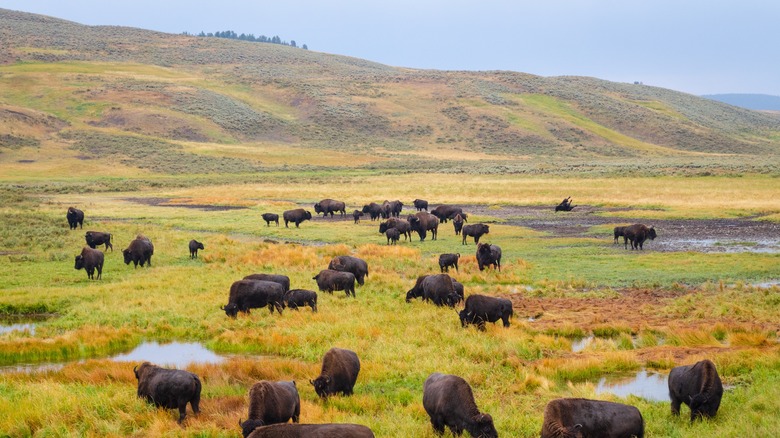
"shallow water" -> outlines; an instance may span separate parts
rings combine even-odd
[[[589,345],[590,345],[595,338],[592,335],[587,337],[582,338],[572,341],[571,345],[571,352],[578,352],[582,351]]]
[[[4,324],[0,324],[0,334],[9,333],[15,331],[23,332],[24,331],[28,331],[31,335],[35,335],[35,329],[37,324],[33,323],[24,323],[6,324],[2,323]]]
[[[191,364],[218,364],[223,362],[225,358],[209,350],[199,343],[187,343],[173,342],[165,344],[160,344],[156,342],[144,342],[128,353],[117,355],[110,359],[117,362],[142,362],[147,361],[160,366],[170,366],[178,368],[184,368]]]
[[[667,375],[640,370],[635,376],[631,377],[616,378],[610,377],[604,377],[600,379],[595,390],[596,394],[609,393],[622,397],[633,395],[652,401],[669,401],[668,380]]]

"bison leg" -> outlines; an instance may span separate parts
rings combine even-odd
[[[442,418],[438,416],[434,416],[436,417],[431,417],[431,423],[435,433],[438,435],[443,435],[445,430],[445,426],[444,422]]]
[[[98,274],[97,278],[98,280],[102,279],[102,264],[101,264],[97,266],[97,270]]]
[[[317,305],[316,301],[312,300],[309,304],[313,311],[313,312],[317,312]]]
[[[454,266],[456,270],[456,272],[460,272],[458,270],[458,262],[456,261],[454,265]]]
[[[680,412],[681,400],[673,396],[669,396],[671,397],[671,414],[674,416],[679,416]]]
[[[285,227],[288,228],[288,220],[285,219]]]
[[[503,315],[502,318],[503,326],[507,328],[510,327],[509,315]]]
[[[178,421],[179,424],[183,423],[186,417],[186,410],[187,402],[186,400],[182,402],[179,402],[178,407],[179,413],[180,415]]]

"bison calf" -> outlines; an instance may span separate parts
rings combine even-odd
[[[390,245],[396,245],[400,238],[400,233],[398,229],[392,228],[388,229],[385,233],[387,240],[387,244]]]
[[[439,264],[441,272],[448,272],[450,266],[454,267],[458,273],[458,263],[460,255],[459,253],[454,254],[450,253],[446,253],[439,256]]]
[[[249,435],[244,438],[374,438],[374,435],[368,427],[356,424],[350,424],[327,423],[323,424],[280,424],[258,427]]]
[[[626,226],[617,226],[619,227],[614,227],[614,240],[613,244],[617,244],[619,240],[619,237],[623,237],[625,232]]]
[[[75,257],[75,269],[79,270],[83,268],[87,273],[89,279],[94,279],[94,271],[97,270],[97,279],[102,279],[102,270],[104,262],[104,254],[100,251],[92,248],[84,247],[82,250],[81,254]]]
[[[283,299],[286,306],[292,309],[297,310],[299,307],[310,306],[314,312],[317,312],[317,295],[315,291],[300,289],[294,289],[285,293]]]
[[[420,199],[416,199],[412,202],[417,211],[421,211],[423,210],[428,211],[428,201],[426,200]]]
[[[354,223],[357,224],[360,222],[360,217],[364,216],[364,214],[362,211],[358,210],[354,210],[352,214],[353,215]]]
[[[491,415],[479,412],[475,401],[471,387],[464,379],[458,376],[438,373],[433,373],[424,381],[423,394],[423,405],[430,418],[431,423],[435,432],[440,435],[444,433],[445,426],[449,428],[453,435],[459,437],[465,429],[472,437],[489,438],[498,436]]]
[[[134,367],[135,376],[138,382],[137,396],[145,399],[156,406],[171,409],[178,409],[180,414],[178,422],[182,423],[186,416],[186,406],[189,402],[195,414],[199,414],[199,404],[201,392],[201,383],[197,375],[183,370],[161,368],[145,361],[139,366]]]
[[[673,415],[679,415],[681,403],[688,405],[691,411],[690,419],[692,423],[697,417],[711,417],[715,416],[719,408],[723,392],[722,382],[716,370],[714,363],[709,360],[702,360],[693,365],[675,367],[670,372],[668,381],[669,393],[671,401],[671,410]]]
[[[636,437],[640,438],[644,436],[644,422],[641,414],[636,407],[618,403],[577,398],[562,398],[550,401],[545,407],[541,438],[578,437],[622,438]]]
[[[341,393],[345,395],[351,395],[360,370],[360,362],[357,355],[354,351],[334,347],[327,351],[324,356],[320,375],[313,381],[309,381],[314,387],[316,393],[322,398],[326,398],[334,394]]]
[[[465,306],[464,310],[460,311],[459,315],[462,326],[465,327],[469,324],[476,324],[480,330],[485,330],[485,323],[488,322],[494,323],[501,319],[505,328],[510,326],[510,319],[513,314],[512,302],[508,299],[493,297],[475,294],[468,297],[465,302]]]
[[[351,293],[354,298],[355,296],[355,275],[350,272],[344,272],[328,269],[322,271],[312,278],[316,281],[320,291],[325,291],[332,294],[335,291],[344,290],[348,297]]]
[[[191,259],[197,258],[198,254],[198,249],[203,250],[205,249],[203,244],[193,239],[189,243],[189,248]]]
[[[258,426],[282,423],[287,423],[291,418],[294,424],[299,422],[300,410],[300,398],[294,381],[287,381],[273,382],[264,380],[254,384],[249,390],[249,402],[248,419],[243,422],[239,421],[243,436],[247,436]]]
[[[269,226],[271,222],[275,222],[277,227],[279,226],[279,216],[278,214],[270,213],[263,213],[261,216],[264,221],[266,221],[268,227]]]
[[[480,224],[473,224],[464,226],[461,231],[462,235],[462,243],[463,245],[467,244],[467,237],[470,236],[474,237],[475,244],[479,244],[479,239],[485,234],[489,234],[489,226],[484,224],[478,223]]]

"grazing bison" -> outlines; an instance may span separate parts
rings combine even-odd
[[[498,436],[491,415],[479,412],[475,401],[471,387],[464,379],[458,376],[438,373],[433,373],[424,381],[423,394],[423,407],[428,414],[435,433],[439,435],[443,434],[446,425],[454,436],[460,436],[465,429],[472,437],[487,438],[497,438]]]
[[[284,293],[290,290],[290,281],[289,277],[284,275],[270,274],[260,274],[252,274],[248,275],[243,278],[245,280],[258,280],[269,281],[277,283],[281,285]]]
[[[239,311],[244,312],[248,314],[252,308],[257,308],[268,307],[271,313],[276,309],[281,316],[283,308],[283,299],[284,293],[282,285],[276,282],[260,280],[239,280],[232,284],[230,290],[228,304],[220,308],[230,317],[235,318]]]
[[[460,235],[461,232],[464,225],[464,221],[463,217],[459,214],[456,214],[454,218],[453,217],[453,222],[454,230],[456,235]]]
[[[619,240],[619,237],[623,237],[625,232],[626,226],[619,226],[614,228],[614,240],[613,244],[617,244]]]
[[[84,247],[80,255],[75,256],[75,269],[79,270],[83,268],[87,273],[89,279],[94,279],[94,271],[97,270],[97,279],[102,279],[102,270],[104,262],[104,254],[100,251],[92,248]]]
[[[346,395],[351,395],[360,370],[360,362],[356,353],[350,350],[333,347],[324,354],[320,375],[313,381],[309,381],[314,387],[316,393],[322,398],[326,399],[331,395],[339,393]]]
[[[362,259],[352,256],[336,256],[329,262],[328,269],[345,272],[351,272],[355,277],[359,285],[364,285],[364,278],[369,275],[369,271],[367,263]]]
[[[465,302],[465,308],[458,313],[463,328],[472,323],[477,325],[480,330],[485,330],[485,323],[489,322],[494,323],[501,319],[505,328],[510,326],[510,319],[513,314],[512,304],[510,300],[503,298],[499,298],[475,294],[468,297]]]
[[[113,246],[111,242],[112,234],[108,233],[92,231],[86,231],[85,236],[86,244],[93,249],[100,245],[105,245],[105,249],[107,250],[110,248],[113,253]]]
[[[371,203],[363,206],[362,211],[364,213],[368,213],[372,222],[378,218],[382,215],[383,210],[382,206],[372,201]]]
[[[134,267],[137,267],[139,263],[143,267],[145,263],[149,266],[151,266],[151,258],[154,253],[154,247],[151,241],[146,237],[142,235],[137,235],[136,239],[133,240],[125,250],[123,250],[123,255],[125,264],[134,263]]]
[[[84,218],[84,214],[82,210],[73,207],[69,207],[67,211],[66,216],[70,229],[76,229],[77,225],[82,229]]]
[[[192,259],[197,258],[198,254],[198,249],[203,250],[205,249],[203,243],[197,241],[193,239],[189,243],[189,247],[190,255]]]
[[[642,224],[635,224],[624,228],[624,246],[627,250],[627,242],[631,242],[631,249],[633,250],[637,249],[642,250],[643,243],[649,238],[650,240],[654,240],[657,236],[656,232],[653,226],[648,227]]]
[[[332,218],[336,211],[343,217],[346,213],[346,207],[344,202],[338,201],[331,199],[324,199],[313,205],[316,214],[322,213],[325,218],[329,213]]]
[[[541,438],[580,437],[621,438],[628,438],[633,437],[640,438],[644,437],[644,422],[640,411],[635,407],[618,403],[577,398],[561,398],[552,400],[546,405],[541,433]]]
[[[249,397],[248,419],[243,422],[239,421],[244,437],[248,436],[256,427],[270,424],[287,423],[291,418],[294,423],[298,423],[300,414],[300,398],[294,381],[286,381],[274,382],[263,380],[256,383],[250,388]]]
[[[451,278],[453,285],[454,290],[457,296],[457,300],[453,303],[456,304],[463,301],[464,301],[464,286],[459,282],[453,278]]]
[[[270,213],[263,213],[261,216],[264,221],[266,221],[268,227],[269,226],[271,222],[275,222],[277,227],[279,226],[279,216],[278,214]]]
[[[462,219],[467,220],[467,215],[463,213],[462,208],[452,205],[442,204],[431,210],[431,214],[437,217],[442,223],[446,223],[449,219],[453,219],[456,215],[460,214]]]
[[[316,276],[312,277],[317,283],[320,291],[325,291],[332,294],[335,291],[344,290],[348,297],[351,293],[354,298],[355,296],[355,276],[350,272],[345,272],[328,269],[320,271]]]
[[[434,275],[427,275],[418,277],[415,286],[407,292],[406,298],[406,302],[411,302],[412,299],[420,297],[425,301],[432,301],[435,305],[440,306],[447,305],[452,307],[460,300],[455,290],[451,277],[447,274],[436,274]]]
[[[293,222],[297,229],[302,221],[313,219],[311,213],[301,208],[297,209],[290,210],[283,212],[283,218],[285,223],[285,227],[288,227],[288,222]]]
[[[668,384],[671,403],[671,411],[673,415],[679,415],[681,403],[688,405],[691,411],[690,419],[692,423],[698,417],[711,417],[715,416],[719,408],[723,392],[722,382],[716,370],[714,363],[709,360],[702,360],[693,365],[679,366],[672,369],[669,375]]]
[[[284,293],[283,300],[285,305],[290,308],[296,310],[300,307],[310,306],[314,312],[317,312],[317,295],[314,291],[302,289],[293,289]]]
[[[198,376],[188,371],[162,368],[148,362],[144,362],[139,366],[134,367],[135,376],[138,382],[137,396],[145,399],[156,406],[168,409],[178,409],[180,414],[178,422],[182,423],[186,416],[186,406],[189,402],[195,414],[199,414],[199,404],[202,386]]]
[[[424,241],[427,235],[427,231],[431,231],[432,236],[432,240],[436,240],[439,222],[439,219],[435,216],[429,213],[424,212],[420,212],[413,215],[409,215],[407,219],[410,225],[411,231],[417,232],[420,238],[420,241]]]
[[[397,244],[400,238],[400,234],[399,230],[394,228],[387,229],[385,234],[387,239],[387,243],[388,245],[393,244],[393,245]]]
[[[458,262],[460,255],[459,253],[454,254],[450,253],[446,253],[439,256],[439,264],[441,272],[448,272],[450,266],[454,267],[458,273]]]
[[[362,211],[358,210],[354,210],[353,213],[353,215],[354,223],[357,224],[360,222],[360,217],[364,216],[364,214]]]
[[[266,426],[258,427],[250,434],[245,436],[245,438],[374,438],[374,435],[368,427],[362,425],[345,423],[341,424],[337,423],[327,423],[323,424],[277,424]]]
[[[428,211],[428,200],[416,199],[412,202],[417,211]]]
[[[475,244],[478,244],[480,237],[484,235],[489,233],[489,226],[484,224],[479,223],[475,224],[467,225],[462,228],[462,243],[463,245],[467,244],[467,237],[471,236],[475,239]]]
[[[476,254],[479,270],[482,271],[486,267],[492,265],[500,272],[501,268],[501,260],[502,252],[499,246],[486,243],[479,243],[477,249]]]
[[[389,218],[386,222],[380,223],[379,232],[384,233],[389,229],[397,229],[400,234],[404,235],[405,240],[411,239],[411,224],[406,219],[396,218]]]

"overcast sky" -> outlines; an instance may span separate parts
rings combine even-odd
[[[122,25],[173,33],[230,30],[240,33],[280,37],[316,51],[351,56],[400,67],[451,70],[510,70],[546,76],[569,75],[590,76],[620,82],[639,82],[699,95],[722,93],[762,93],[780,96],[780,0],[343,0],[121,0],[0,0],[0,7],[48,15],[90,25]]]

